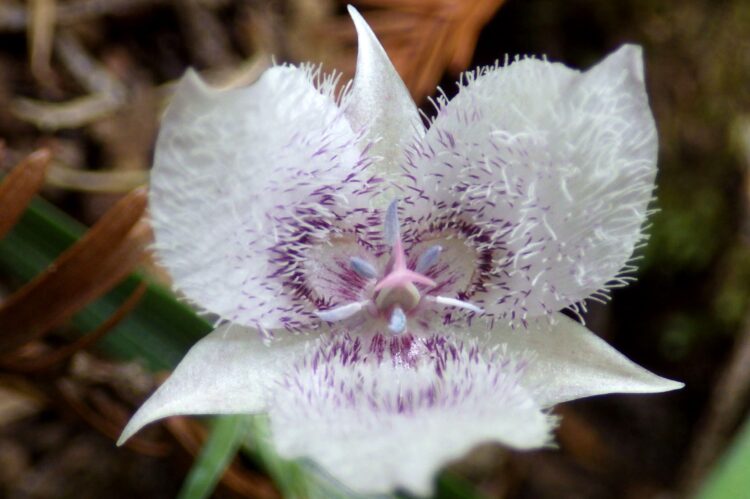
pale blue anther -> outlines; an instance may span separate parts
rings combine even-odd
[[[417,261],[415,269],[414,269],[416,273],[424,274],[437,262],[440,255],[442,251],[442,247],[439,245],[434,245],[429,248],[421,254]]]
[[[407,320],[406,316],[403,310],[397,305],[393,310],[390,318],[388,327],[391,332],[398,335],[402,333],[406,330]]]
[[[350,257],[350,265],[351,269],[361,277],[367,279],[373,279],[377,277],[377,271],[375,267],[367,261],[362,259],[358,257]]]
[[[400,226],[397,209],[398,200],[393,200],[389,205],[386,212],[384,223],[384,241],[390,246],[394,246],[400,237]]]

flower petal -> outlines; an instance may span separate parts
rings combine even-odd
[[[300,335],[280,335],[270,344],[265,344],[258,331],[235,325],[225,325],[218,328],[193,346],[171,375],[139,409],[127,424],[118,441],[119,446],[144,426],[159,419],[175,415],[196,414],[256,413],[266,410],[269,388],[274,386],[275,381],[288,367],[288,363],[306,349],[311,338]]]
[[[548,443],[555,420],[543,412],[520,383],[526,360],[506,350],[481,351],[471,341],[457,342],[450,337],[436,336],[417,338],[409,335],[396,337],[387,333],[367,336],[338,335],[324,339],[296,362],[276,391],[269,413],[277,450],[287,458],[309,457],[322,466],[328,473],[357,493],[376,494],[402,488],[421,495],[430,493],[435,472],[449,461],[459,458],[480,442],[494,441],[519,449],[540,447]]]
[[[518,323],[527,318],[560,310],[606,288],[625,265],[642,236],[641,229],[654,186],[657,136],[644,85],[641,49],[627,44],[584,74],[557,64],[531,59],[517,60],[504,67],[490,67],[468,75],[454,100],[441,102],[435,119],[421,144],[408,150],[408,165],[411,195],[404,203],[414,203],[413,220],[422,226],[449,219],[474,228],[469,240],[480,250],[493,252],[492,276],[486,284],[490,294],[484,301],[487,312]]]
[[[356,206],[368,205],[373,179],[361,147],[361,139],[352,129],[332,95],[335,82],[308,68],[272,67],[253,86],[221,92],[208,87],[190,70],[181,81],[165,115],[159,135],[151,180],[150,207],[156,239],[157,256],[171,274],[176,288],[199,306],[232,322],[268,329],[283,327],[290,328],[313,319],[314,306],[298,293],[299,276],[287,275],[290,254],[304,261],[304,253],[317,238],[327,238],[332,232],[331,226]]]
[[[391,181],[397,181],[403,156],[403,148],[413,137],[423,135],[424,129],[419,113],[410,94],[374,33],[364,19],[351,4],[348,9],[357,30],[359,46],[356,73],[353,81],[353,85],[345,106],[346,114],[355,129],[366,129],[368,140],[377,141],[371,149],[371,154],[380,158],[372,167],[379,176]],[[387,198],[386,203],[392,200]]]
[[[522,382],[542,407],[547,407],[570,400],[608,393],[657,393],[680,389],[684,384],[658,376],[632,362],[609,345],[599,337],[577,322],[561,314],[555,314],[550,318],[537,318],[529,322],[528,328],[513,328],[496,325],[488,334],[484,326],[476,325],[469,331],[455,333],[467,337],[476,337],[483,341],[484,348],[501,345],[509,350],[519,352],[533,352],[534,356],[529,363]]]
[[[312,299],[317,301],[320,311],[344,305],[348,303],[365,301],[371,296],[375,281],[379,276],[378,272],[379,260],[369,248],[364,247],[364,241],[353,235],[336,238],[325,245],[318,245],[311,248],[306,259],[303,263],[304,274],[308,276],[307,281]],[[371,278],[358,274],[352,264],[352,259],[357,259],[372,267],[376,274]]]

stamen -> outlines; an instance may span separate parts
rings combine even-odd
[[[392,311],[388,327],[391,332],[395,334],[399,334],[403,333],[406,329],[406,316],[403,310],[398,305]]]
[[[362,310],[367,303],[368,302],[354,302],[336,308],[315,312],[319,318],[327,322],[336,322],[344,320],[356,314]]]
[[[400,226],[397,208],[398,200],[394,199],[389,205],[387,209],[384,221],[384,241],[390,246],[394,246],[400,239]]]
[[[418,260],[414,271],[420,274],[425,274],[437,261],[442,251],[442,247],[439,245],[434,245],[429,248],[421,254]]]
[[[472,303],[465,301],[460,300],[453,298],[441,296],[436,296],[434,297],[427,297],[432,301],[438,304],[445,306],[450,306],[469,310],[476,313],[482,313],[483,309]]]
[[[377,270],[373,265],[366,261],[360,258],[356,257],[351,257],[350,262],[350,266],[354,272],[358,274],[361,277],[367,279],[372,279],[377,277]]]

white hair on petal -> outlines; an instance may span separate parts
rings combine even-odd
[[[280,453],[289,458],[312,457],[329,473],[356,492],[379,493],[402,487],[419,494],[428,494],[435,471],[448,461],[458,458],[482,441],[497,441],[521,450],[549,444],[556,419],[540,409],[520,382],[533,355],[499,346],[483,349],[475,342],[465,342],[438,335],[419,338],[378,333],[371,336],[352,336],[342,333],[324,339],[291,367],[269,404],[273,438]],[[394,459],[382,459],[383,455],[392,455]]]
[[[298,68],[304,71],[308,79],[321,94],[336,102],[339,107],[344,108],[343,104],[346,100],[351,90],[351,81],[346,82],[345,84],[341,85],[342,72],[335,70],[326,73],[323,69],[322,64],[306,63],[301,63]],[[283,66],[295,67],[285,63]]]
[[[592,294],[602,300],[602,291],[617,285],[625,277],[633,250],[644,240],[642,229],[655,184],[656,132],[643,84],[639,49],[628,45],[584,74],[558,64],[530,58],[516,58],[509,66],[488,66],[461,76],[458,95],[450,102],[443,95],[436,100],[437,112],[424,139],[408,149],[405,176],[413,193],[403,202],[413,205],[411,221],[427,232],[452,231],[491,257],[492,265],[482,271],[483,307],[491,315],[524,325],[528,318],[570,307],[575,314],[586,304],[574,305]]]
[[[313,314],[317,307],[299,289],[299,263],[311,246],[337,234],[337,225],[367,205],[378,188],[376,178],[366,171],[370,162],[360,133],[354,131],[336,102],[337,75],[324,75],[318,67],[275,66],[265,72],[253,86],[224,92],[210,89],[192,71],[181,81],[163,121],[156,149],[149,204],[155,232],[156,255],[170,272],[177,287],[190,301],[226,320],[257,327],[264,331],[281,328],[296,330],[319,322]]]

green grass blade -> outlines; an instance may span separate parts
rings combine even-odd
[[[699,499],[737,499],[746,498],[750,492],[750,420],[747,420],[743,427],[725,454],[719,461],[716,467],[706,481],[697,497]]]
[[[468,482],[462,478],[451,473],[447,472],[437,476],[437,483],[435,499],[483,499],[484,496],[474,490],[473,486]]]
[[[193,464],[191,469],[183,484],[178,497],[180,499],[202,499],[210,496],[221,478],[225,470],[236,454],[245,437],[247,419],[243,416],[223,416],[214,418],[211,426],[211,432],[200,453]]]
[[[310,497],[308,490],[309,485],[303,469],[295,462],[282,459],[275,451],[270,443],[270,431],[268,419],[265,415],[249,416],[249,424],[251,429],[244,444],[246,451],[253,455],[256,459],[269,474],[273,478],[274,482],[281,492],[283,497],[292,498]]]

